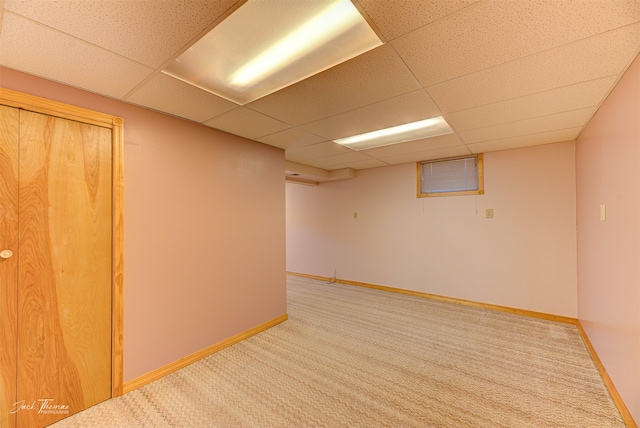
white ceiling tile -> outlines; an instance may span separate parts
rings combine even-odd
[[[126,98],[127,101],[198,122],[202,122],[237,107],[237,104],[161,73],[159,73]]]
[[[363,169],[367,164],[366,168],[369,168],[379,166],[386,166],[387,164],[379,160],[373,159],[361,153],[350,151],[352,152],[334,155],[311,160],[306,162],[309,165],[329,170],[341,169],[348,165],[352,165],[356,168]],[[360,165],[357,168],[355,165],[356,164]]]
[[[613,76],[568,86],[475,108],[452,113],[445,115],[447,121],[457,132],[473,129],[558,113],[588,107],[597,106],[602,100],[604,95],[609,93],[616,81],[616,76]]]
[[[232,134],[251,139],[255,139],[264,136],[281,131],[289,127],[288,125],[250,109],[238,107],[203,123],[204,125],[231,133]]]
[[[539,117],[481,128],[460,132],[460,136],[466,144],[471,144],[520,136],[575,127],[583,127],[593,114],[595,110],[595,106],[589,108],[559,113],[552,115]]]
[[[298,128],[289,128],[289,129],[259,138],[257,140],[266,144],[285,149],[289,149],[307,146],[319,143],[325,141],[325,139],[316,135],[310,133]]]
[[[577,1],[544,1],[512,0],[508,2],[500,1],[487,1],[465,9],[413,32],[393,42],[393,45],[424,87],[468,74],[608,31],[636,22],[640,19],[640,8],[637,1],[616,1],[614,6],[608,1],[581,0]]]
[[[351,168],[357,170],[389,166],[389,164],[380,160],[374,159],[367,159],[369,160],[352,161],[344,163],[340,163],[326,167],[326,169],[333,171],[334,170],[339,170],[345,168]]]
[[[140,64],[83,41],[16,15],[5,11],[2,31],[0,35],[0,65],[15,69],[101,94],[113,97],[122,97],[141,81],[151,74],[153,70]]]
[[[444,113],[458,111],[520,97],[561,87],[615,75],[629,65],[631,59],[637,54],[640,43],[640,23],[627,27],[517,60],[429,87],[427,91]]]
[[[450,0],[408,1],[397,2],[374,0],[357,0],[371,20],[388,42],[400,36],[444,17],[477,2],[478,0]]]
[[[459,137],[455,134],[449,134],[445,135],[417,140],[403,143],[390,145],[362,151],[362,153],[369,155],[376,158],[380,158],[411,153],[421,152],[443,148],[459,146],[463,144]]]
[[[381,160],[390,164],[393,165],[412,162],[417,162],[429,160],[449,158],[449,157],[462,156],[472,154],[466,146],[457,146],[453,147],[441,148],[433,150],[389,156],[381,157]]]
[[[13,12],[104,48],[151,67],[158,67],[173,56],[234,5],[238,0],[206,0],[194,1],[152,0],[120,1],[53,1],[5,0],[5,8]]]
[[[303,125],[303,128],[329,139],[336,139],[371,131],[373,123],[376,130],[433,117],[440,116],[440,112],[428,95],[422,90],[418,90],[392,98],[338,115]]]
[[[330,141],[299,148],[288,149],[285,153],[285,159],[294,162],[304,162],[311,165],[308,161],[328,156],[342,154],[357,153],[352,150]]]
[[[295,84],[247,105],[251,108],[293,125],[299,125],[342,113],[409,92],[420,89],[419,85],[408,72],[402,62],[388,45],[384,45],[355,58]]]
[[[474,153],[478,153],[516,148],[537,145],[575,140],[581,131],[582,127],[571,128],[521,136],[489,141],[475,144],[467,144],[468,148]]]

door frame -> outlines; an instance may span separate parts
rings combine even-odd
[[[3,88],[0,88],[0,104],[35,112],[111,129],[112,137],[111,141],[112,147],[112,264],[111,280],[112,290],[112,331],[111,372],[112,376],[111,389],[111,397],[121,396],[123,392],[123,386],[124,362],[123,358],[124,302],[124,210],[124,170],[123,155],[124,133],[123,127],[124,123],[122,118],[90,110]]]

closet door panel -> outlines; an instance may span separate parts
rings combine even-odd
[[[20,111],[20,196],[18,297],[17,398],[27,404],[36,403],[35,408],[18,411],[18,426],[44,426],[109,398],[111,393],[111,206],[111,129],[25,111]]]
[[[0,427],[15,427],[15,412],[12,412],[16,398],[16,337],[17,333],[16,302],[18,263],[17,251],[18,244],[18,144],[19,110],[0,105],[0,251],[8,250],[13,252],[13,256],[6,258],[0,258]]]

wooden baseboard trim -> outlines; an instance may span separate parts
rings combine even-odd
[[[306,278],[315,279],[323,281],[328,281],[332,280],[332,278],[314,275],[296,272],[286,271],[287,275],[302,277]]]
[[[589,352],[607,388],[627,427],[632,428],[638,428],[632,416],[618,392],[613,382],[606,371],[606,370],[589,339],[587,334],[579,320],[576,325]]]
[[[395,293],[408,295],[467,306],[509,313],[524,316],[570,324],[577,324],[577,319],[573,318],[521,309],[467,300],[422,292],[360,282],[340,279],[336,279],[294,272],[286,272],[290,275],[330,282],[336,282],[341,284],[357,286]]]
[[[193,363],[252,336],[268,329],[287,320],[289,315],[285,314],[233,336],[178,360],[124,383],[124,392],[125,394],[187,366]]]
[[[520,309],[466,300],[403,289],[359,282],[319,276],[295,272],[286,272],[289,275],[319,280],[327,282],[336,282],[341,284],[350,285],[409,295],[462,305],[498,311],[552,321],[576,325],[589,352],[603,380],[603,381],[628,428],[638,428],[634,420],[606,371],[579,320],[574,318],[567,317]]]

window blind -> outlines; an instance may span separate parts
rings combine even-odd
[[[429,161],[421,162],[421,194],[454,192],[471,191],[478,190],[478,160],[477,156],[445,160]]]

